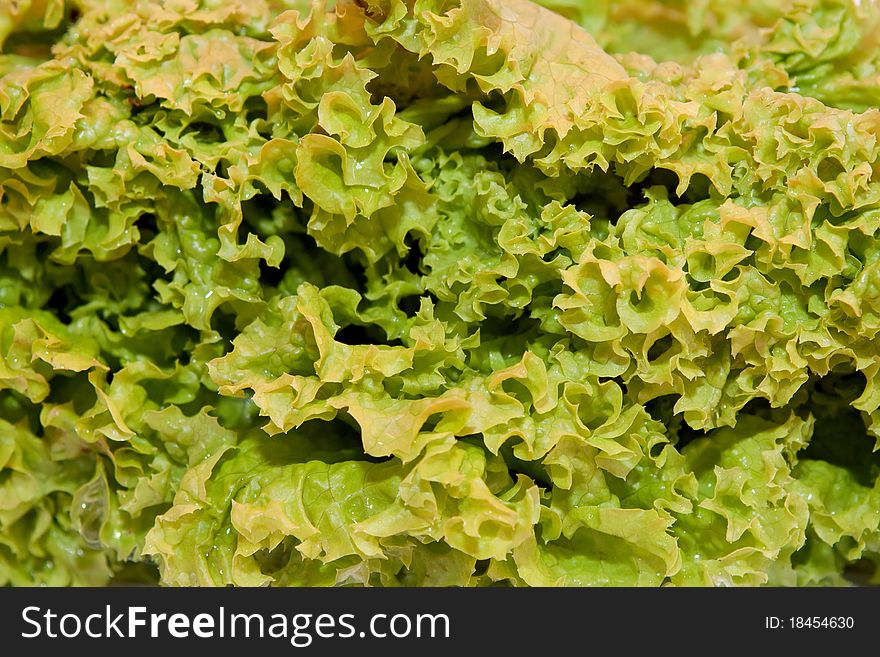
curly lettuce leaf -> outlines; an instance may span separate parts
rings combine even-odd
[[[0,584],[98,584],[135,577],[168,585],[839,585],[874,568],[880,554],[876,448],[880,441],[880,283],[876,3],[835,0],[753,2],[733,12],[715,2],[606,3],[397,0],[356,2],[84,0],[69,14],[62,3],[33,1],[0,10],[0,481]]]

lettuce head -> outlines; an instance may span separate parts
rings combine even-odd
[[[873,582],[880,557],[880,66],[880,4],[873,0],[748,0],[735,8],[716,0],[418,0],[21,0],[0,4],[0,585],[93,585],[144,581],[166,585],[609,586],[835,585]]]

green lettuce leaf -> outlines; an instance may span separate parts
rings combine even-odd
[[[0,11],[0,585],[102,585],[108,582],[256,586],[736,586],[874,584],[880,556],[880,240],[880,81],[877,3],[851,0],[762,0],[731,9],[724,2],[529,0],[189,0],[173,3],[150,0],[29,0]]]

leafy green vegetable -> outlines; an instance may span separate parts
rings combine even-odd
[[[880,4],[863,0],[748,1],[734,12],[722,2],[529,0],[30,0],[0,7],[0,584],[98,585],[135,579],[170,585],[833,585],[872,580],[880,555],[880,142]]]

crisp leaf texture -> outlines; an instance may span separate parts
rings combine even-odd
[[[32,0],[0,9],[0,585],[101,585],[111,582],[219,586],[738,586],[871,583],[880,557],[880,7],[874,0],[760,0],[732,8],[719,0],[356,0]]]

